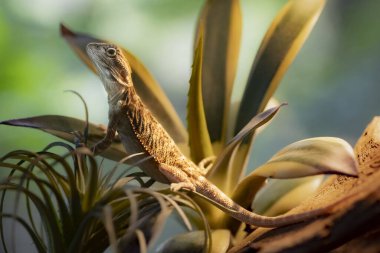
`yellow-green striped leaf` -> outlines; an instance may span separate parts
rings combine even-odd
[[[254,61],[238,112],[234,133],[239,132],[252,117],[263,110],[277,88],[282,78],[307,38],[318,18],[325,4],[325,0],[291,0],[286,4],[273,21],[264,38]],[[239,159],[234,159],[231,163],[236,175],[244,174],[253,139],[254,131],[240,146],[237,151]],[[239,177],[235,177],[235,183]]]
[[[313,194],[319,187],[323,181],[324,175],[320,175],[311,177],[292,179],[283,180],[277,179],[273,179],[261,189],[257,194],[250,208],[256,213],[261,214],[267,216],[274,216],[279,215],[288,211],[301,203],[305,199]]]
[[[226,134],[228,125],[228,116],[230,104],[230,99],[234,80],[237,67],[237,63],[240,46],[242,23],[240,1],[236,0],[208,0],[205,4],[199,17],[196,43],[202,30],[204,34],[204,47],[202,73],[202,91],[204,95],[203,99],[208,129],[212,143],[218,142],[225,143]],[[221,145],[215,144],[214,148],[217,154],[218,150]]]
[[[358,172],[357,164],[352,147],[345,141],[341,139],[333,137],[319,137],[315,138],[305,139],[291,144],[279,151],[267,162],[255,170],[254,174],[269,178],[291,178],[307,176],[319,174],[342,174],[356,176]]]
[[[201,161],[202,159],[213,155],[213,151],[207,126],[205,114],[203,105],[202,86],[202,77],[203,73],[202,69],[203,49],[203,35],[201,34],[199,38],[198,44],[195,53],[193,64],[192,74],[190,80],[190,85],[188,97],[188,113],[187,117],[188,123],[189,140],[190,152],[193,161],[197,163]]]
[[[262,42],[252,67],[250,74],[241,103],[235,129],[235,133],[241,130],[244,126],[253,116],[262,111],[273,94],[285,73],[304,43],[315,24],[325,4],[325,0],[292,0],[282,9],[272,23],[265,36]]]

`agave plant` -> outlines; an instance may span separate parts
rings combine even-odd
[[[256,130],[272,119],[284,104],[265,110],[283,76],[312,29],[324,6],[325,0],[292,0],[281,10],[266,33],[253,64],[245,89],[237,110],[232,109],[231,97],[238,59],[241,31],[241,13],[239,0],[207,0],[198,19],[192,72],[188,97],[187,130],[167,97],[153,77],[139,60],[128,49],[123,51],[133,70],[132,77],[138,94],[185,154],[196,163],[215,157],[207,178],[243,207],[248,208],[254,203],[253,209],[268,214],[280,214],[299,204],[294,200],[296,195],[300,201],[322,182],[321,176],[288,182],[271,182],[254,202],[255,195],[263,186],[268,178],[293,178],[332,173],[356,175],[356,163],[351,146],[343,140],[331,137],[310,138],[291,144],[276,153],[269,161],[245,177],[245,172]],[[76,206],[87,202],[88,212],[84,215],[79,215],[79,220],[70,221],[70,236],[90,219],[98,218],[93,225],[104,235],[108,233],[111,245],[125,245],[125,239],[133,226],[138,223],[136,209],[142,211],[148,202],[151,206],[146,209],[162,210],[155,215],[166,216],[165,204],[175,208],[182,214],[176,202],[186,203],[193,208],[200,206],[206,220],[191,216],[191,221],[200,229],[209,226],[214,230],[212,238],[218,239],[219,252],[224,252],[230,244],[230,236],[237,233],[241,224],[214,207],[212,200],[195,195],[195,203],[190,204],[175,194],[166,191],[142,189],[126,190],[128,179],[119,179],[118,187],[103,188],[101,173],[96,173],[97,164],[89,154],[71,150],[75,172],[83,174],[74,180],[62,159],[45,152],[37,155],[30,153],[10,154],[2,160],[14,157],[21,161],[20,165],[0,164],[22,173],[18,180],[25,182],[34,181],[38,185],[59,184],[58,188],[49,190],[68,193],[62,201],[63,209],[68,207],[64,205],[65,199],[69,204],[75,196]],[[76,144],[78,132],[83,128],[87,146],[91,146],[104,136],[104,129],[95,124],[83,120],[53,115],[3,121],[1,124],[37,128]],[[61,24],[61,33],[80,58],[92,71],[96,72],[84,49],[88,43],[106,41],[83,33],[77,33]],[[53,248],[47,248],[41,242],[43,237],[33,238],[40,251],[52,249],[61,245],[66,232],[62,226],[65,221],[52,212],[50,221],[57,227],[57,231],[47,230],[47,238],[52,233],[60,238],[52,238]],[[116,140],[108,150],[100,155],[116,162],[129,162],[125,158],[134,154],[126,154],[121,144]],[[165,252],[186,240],[195,243],[202,242],[203,233],[194,233],[185,237],[179,237],[162,246],[161,250]],[[63,165],[67,176],[59,175],[39,163],[52,156],[56,161],[53,166]],[[14,171],[6,181],[4,189],[13,189],[32,198],[32,191],[22,188],[23,183],[11,184]],[[95,235],[86,230],[85,238],[65,238],[65,242],[82,240],[88,246]],[[50,181],[42,182],[31,170],[37,166]],[[23,223],[28,231],[36,231],[35,225],[28,227],[20,217],[12,217]],[[139,174],[135,174],[134,179],[138,180],[141,187],[148,187]],[[118,223],[119,218],[131,219],[129,223]],[[59,210],[60,215],[74,212],[74,210]],[[22,168],[21,164],[28,163],[31,168]],[[85,167],[88,161],[92,168]],[[138,239],[144,238],[135,233]],[[103,243],[101,250],[107,248]],[[78,249],[88,251],[87,247]],[[172,194],[169,199],[165,194]],[[277,194],[274,199],[273,192]]]

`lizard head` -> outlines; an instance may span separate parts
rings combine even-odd
[[[121,49],[115,45],[107,43],[89,43],[86,48],[87,53],[94,64],[106,90],[108,95],[112,96],[127,88],[132,86],[131,71],[130,65],[127,60],[123,54]]]

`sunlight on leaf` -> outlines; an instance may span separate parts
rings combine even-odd
[[[275,216],[284,213],[292,208],[296,206],[302,201],[313,194],[318,188],[323,181],[324,175],[320,175],[318,176],[308,177],[304,178],[294,179],[281,180],[273,179],[258,192],[250,208],[255,212],[267,216]]]
[[[145,67],[136,57],[127,50],[123,49],[123,52],[130,64],[133,71],[132,76],[136,90],[143,101],[147,105],[154,115],[165,128],[176,142],[181,143],[187,143],[187,132],[177,113],[171,103],[162,89]],[[81,59],[90,69],[96,73],[96,71],[86,52],[86,45],[91,42],[107,42],[104,40],[98,39],[89,35],[80,33],[76,33],[68,29],[68,28],[61,24],[61,34]]]
[[[323,173],[324,174],[335,173],[356,176],[357,174],[357,164],[352,147],[345,141],[341,139],[332,137],[320,137],[316,138],[305,139],[291,144],[278,152],[267,162],[263,165],[257,168],[253,173],[264,177],[281,178],[290,178],[314,175]]]
[[[203,48],[203,35],[201,34],[198,42],[197,47],[194,58],[192,74],[190,80],[190,85],[188,97],[188,112],[187,119],[188,123],[189,141],[190,151],[192,160],[196,163],[198,163],[202,160],[207,157],[213,156],[213,152],[209,134],[207,127],[206,119],[203,105],[202,86],[202,77],[203,73],[202,70]]]
[[[282,9],[272,23],[265,36],[262,42],[254,62],[238,113],[238,117],[235,129],[236,134],[253,116],[262,111],[273,94],[286,71],[301,48],[315,24],[325,4],[325,0],[292,0]]]
[[[241,37],[242,21],[240,5],[240,1],[232,0],[222,0],[216,1],[208,0],[205,4],[199,17],[195,45],[197,43],[201,33],[204,33],[204,47],[202,73],[202,86],[203,98],[208,129],[212,142],[218,142],[225,143],[228,124],[228,114],[230,110],[231,93],[236,72]],[[214,150],[217,154],[219,150]],[[214,145],[216,147],[221,145]]]
[[[276,154],[266,163],[256,169],[242,180],[236,187],[231,198],[245,208],[250,206],[258,191],[264,183],[267,178],[296,178],[320,174],[334,174],[357,175],[357,166],[352,147],[342,139],[330,137],[321,137],[302,140],[291,144],[281,150]],[[228,217],[225,217],[229,225],[235,231],[240,224]]]
[[[357,165],[354,156],[352,147],[342,139],[330,137],[322,137],[318,138],[312,138],[299,141],[289,145],[276,154],[266,163],[256,169],[242,180],[237,186],[232,198],[244,207],[248,207],[257,193],[258,185],[262,185],[266,178],[296,178],[320,174],[336,174],[357,175]],[[251,189],[254,185],[254,190]]]
[[[276,17],[269,28],[261,44],[251,69],[249,78],[245,88],[238,112],[234,133],[239,132],[250,119],[259,112],[263,111],[268,102],[273,95],[285,73],[304,43],[315,24],[325,4],[325,0],[291,0],[282,9]],[[239,159],[232,160],[232,165],[239,174],[244,174],[247,162],[252,145],[254,133],[252,133],[238,149]],[[237,176],[234,180],[235,184],[239,178]]]

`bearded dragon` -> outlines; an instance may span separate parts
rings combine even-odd
[[[144,157],[153,157],[140,165],[141,169],[156,180],[163,183],[170,184],[171,191],[177,191],[183,188],[200,194],[214,201],[218,207],[236,219],[247,224],[262,227],[277,227],[300,222],[327,213],[328,208],[321,208],[297,214],[268,217],[256,214],[247,210],[236,203],[205,177],[206,171],[198,167],[189,159],[183,155],[173,140],[144,104],[136,92],[133,84],[131,75],[132,71],[127,59],[123,55],[122,50],[115,45],[106,43],[91,43],[87,45],[87,53],[94,64],[108,96],[109,114],[109,121],[106,136],[92,148],[96,155],[108,148],[117,132],[127,152],[131,153],[143,152]]]

